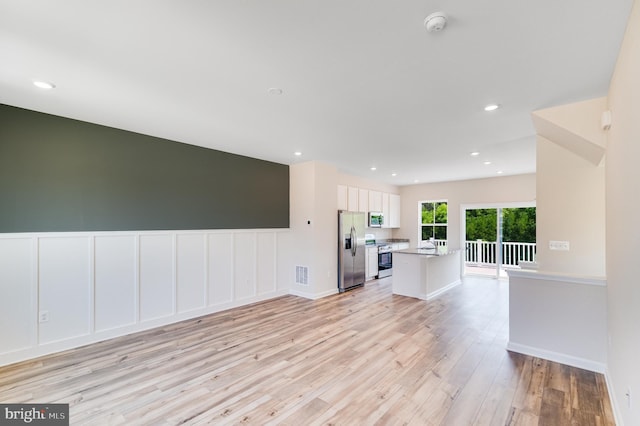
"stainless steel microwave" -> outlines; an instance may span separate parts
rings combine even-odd
[[[382,227],[384,220],[383,213],[381,212],[369,212],[368,219],[368,226],[371,227]]]

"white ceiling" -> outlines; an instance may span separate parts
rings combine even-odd
[[[535,136],[529,113],[534,110],[605,95],[633,0],[440,1],[418,0],[111,0],[0,0],[0,103],[7,104],[286,164],[315,159],[336,165],[340,171],[396,185],[495,176],[499,169],[506,175],[535,172]],[[424,17],[441,9],[450,16],[445,31],[431,35],[423,26]],[[58,87],[45,92],[32,86],[33,79],[52,81]],[[483,112],[484,105],[496,102],[503,107],[491,113]],[[282,88],[282,96],[268,94],[270,87]],[[472,158],[469,153],[477,150],[482,154]],[[302,151],[302,157],[294,157],[293,151]]]

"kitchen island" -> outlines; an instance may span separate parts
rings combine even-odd
[[[419,248],[396,251],[394,255],[393,265],[394,269],[392,288],[394,294],[418,298],[424,300],[428,300],[461,283],[460,250],[432,249]]]

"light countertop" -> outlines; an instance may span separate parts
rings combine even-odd
[[[452,250],[440,248],[439,249],[433,248],[413,248],[409,249],[394,251],[394,253],[403,254],[418,255],[430,257],[440,256],[444,256],[452,254],[459,252],[459,250]]]

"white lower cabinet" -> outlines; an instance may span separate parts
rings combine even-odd
[[[372,247],[367,247],[366,268],[366,280],[374,279],[378,274],[378,249],[376,245]]]
[[[392,251],[403,250],[408,249],[409,247],[409,243],[405,242],[400,242],[402,243],[395,243],[391,244]]]

